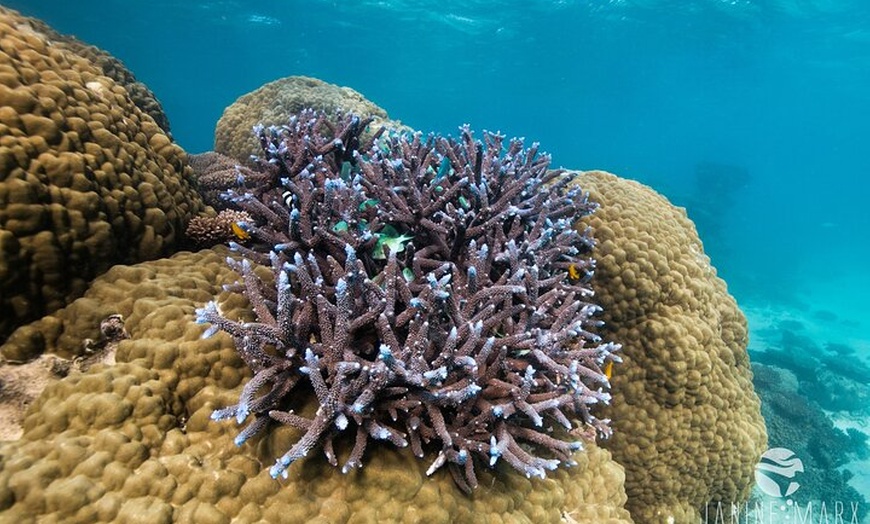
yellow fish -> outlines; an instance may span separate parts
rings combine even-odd
[[[575,264],[570,264],[568,268],[568,274],[571,280],[579,280],[581,276],[579,270]]]
[[[246,240],[250,238],[250,234],[240,226],[236,221],[231,224],[231,230],[238,238],[242,240]]]
[[[608,380],[610,380],[612,376],[613,362],[614,361],[608,361],[605,365],[605,367],[603,371]]]

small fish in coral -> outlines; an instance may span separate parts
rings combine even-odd
[[[581,277],[581,273],[576,264],[570,264],[568,268],[568,274],[570,279],[575,281],[580,279]]]
[[[608,361],[605,365],[604,370],[604,374],[607,378],[609,381],[612,377],[613,363],[613,361]]]
[[[233,222],[231,225],[231,229],[234,235],[241,240],[247,240],[251,237],[250,233],[243,228],[238,222]]]

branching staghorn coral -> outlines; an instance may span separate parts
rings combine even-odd
[[[526,476],[542,477],[560,464],[572,465],[571,454],[583,445],[569,434],[576,421],[608,436],[609,421],[595,418],[590,406],[610,401],[605,363],[618,360],[616,344],[604,343],[591,331],[599,325],[588,282],[595,264],[587,257],[593,243],[589,231],[574,230],[575,219],[594,210],[595,206],[561,171],[548,171],[549,157],[491,132],[480,143],[465,126],[458,139],[394,133],[378,134],[364,147],[358,139],[368,122],[352,115],[331,119],[322,113],[303,111],[282,128],[255,128],[264,152],[255,181],[227,196],[255,219],[238,224],[251,238],[251,246],[231,245],[243,258],[227,260],[243,277],[237,287],[251,302],[258,321],[244,324],[223,317],[214,301],[198,311],[198,322],[211,324],[204,337],[222,329],[233,337],[240,355],[254,373],[236,405],[215,411],[212,418],[249,422],[235,440],[240,445],[275,422],[299,428],[304,434],[271,468],[272,477],[286,476],[288,467],[320,446],[331,464],[338,465],[334,442],[340,435],[354,434],[352,449],[342,471],[360,466],[370,438],[409,448],[419,457],[438,452],[427,474],[447,466],[457,484],[468,493],[478,485],[474,464],[496,465],[499,457]],[[312,419],[297,414],[310,390],[320,405]],[[257,265],[271,267],[275,282],[265,282],[254,273]]]

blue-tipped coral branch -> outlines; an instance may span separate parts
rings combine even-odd
[[[465,126],[458,139],[395,133],[377,134],[368,145],[358,139],[368,122],[353,116],[331,118],[313,111],[302,111],[284,127],[255,128],[263,150],[259,172],[228,196],[254,219],[243,228],[250,236],[247,245],[233,245],[243,261],[229,261],[242,277],[236,288],[251,301],[258,322],[242,324],[223,317],[214,303],[198,310],[198,321],[230,334],[254,377],[243,389],[238,405],[215,411],[213,419],[251,420],[236,440],[238,445],[275,422],[302,429],[303,435],[271,468],[272,476],[286,476],[288,466],[320,447],[332,465],[338,465],[333,441],[342,434],[355,434],[353,447],[343,471],[360,466],[370,439],[410,448],[419,457],[435,452],[428,475],[447,465],[456,483],[468,493],[478,485],[474,464],[495,466],[500,458],[526,476],[542,477],[560,464],[572,465],[571,454],[583,446],[568,433],[579,424],[609,436],[609,421],[596,419],[589,406],[610,401],[605,365],[618,360],[615,343],[603,343],[592,332],[599,324],[588,281],[595,266],[589,256],[593,243],[589,231],[577,232],[573,222],[596,208],[564,172],[548,170],[549,156],[489,132],[480,143]],[[310,420],[293,412],[314,395],[320,407]],[[254,271],[256,265],[271,267],[275,283],[261,280]]]

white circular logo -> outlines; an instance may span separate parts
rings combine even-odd
[[[790,450],[786,448],[772,448],[763,453],[760,460],[755,469],[755,477],[758,487],[767,495],[780,498],[787,497],[797,491],[800,486],[798,482],[791,480],[799,473],[804,473],[802,461]]]

